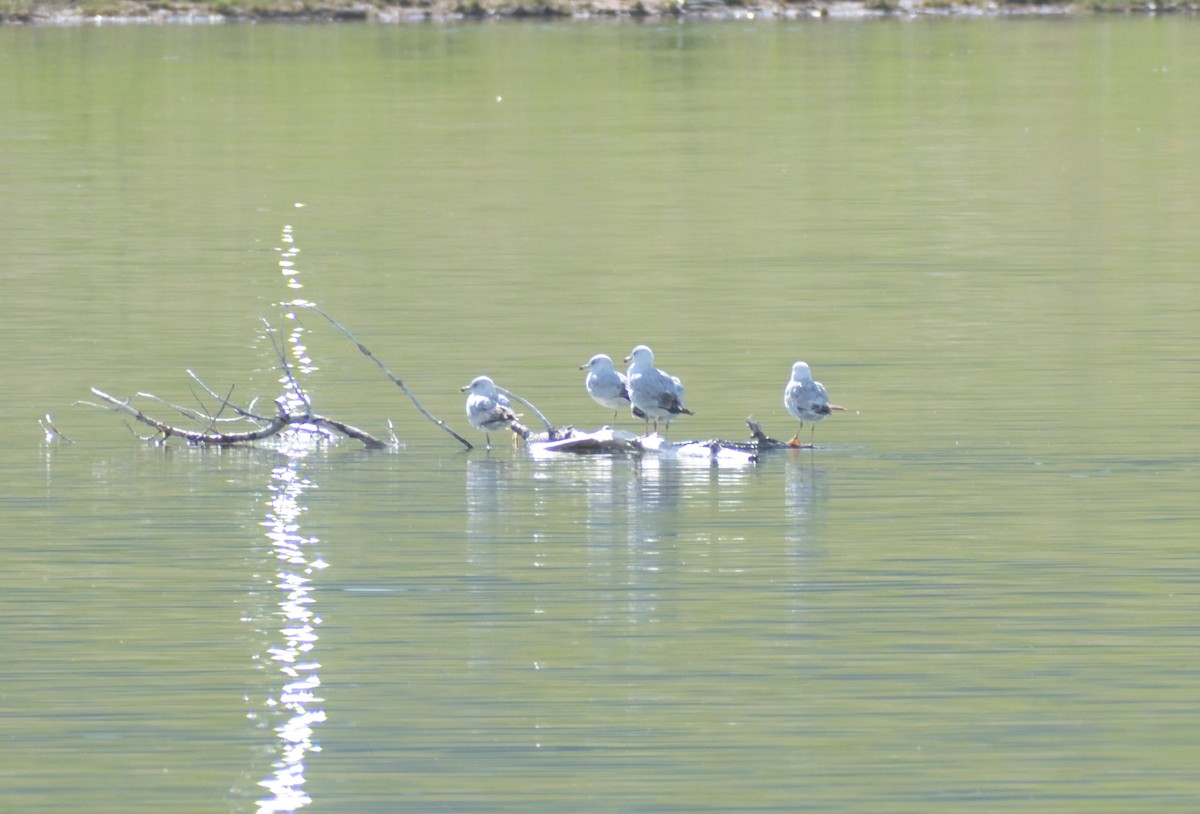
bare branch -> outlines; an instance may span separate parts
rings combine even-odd
[[[402,380],[393,373],[365,346],[346,328],[340,323],[314,304],[303,300],[297,300],[286,304],[306,308],[315,312],[324,318],[356,345],[361,353],[373,361],[395,385],[399,387],[412,402],[419,412],[462,444],[468,450],[473,448],[472,444],[452,429],[442,420],[435,417],[422,406]]]
[[[501,387],[497,386],[497,390],[504,395],[530,409],[542,422],[547,430],[551,429],[552,425],[544,415],[531,403],[513,392]]]
[[[253,400],[248,408],[244,409],[231,402],[227,399],[220,396],[191,369],[185,371],[191,379],[213,398],[219,401],[223,406],[231,409],[240,417],[259,422],[268,422],[270,419],[257,415],[252,411],[257,399]],[[229,393],[232,394],[232,385]]]
[[[230,384],[229,391],[225,397],[218,397],[220,402],[218,409],[215,414],[210,412],[200,396],[195,389],[189,386],[189,390],[207,418],[210,432],[222,421],[221,415],[229,404],[229,397],[231,396],[235,386]],[[239,420],[235,417],[234,421]],[[223,419],[227,421],[231,419]]]
[[[166,438],[157,432],[146,436],[140,435],[130,423],[126,420],[122,419],[122,424],[130,434],[132,436],[145,444],[151,444],[155,446],[163,446],[166,442]],[[98,407],[101,405],[94,405]]]
[[[74,444],[75,442],[64,434],[56,427],[50,414],[48,412],[44,417],[39,419],[38,422],[45,434],[45,441],[50,442],[60,440],[68,444]]]
[[[369,448],[374,449],[382,449],[387,448],[388,444],[377,439],[365,431],[340,421],[315,414],[310,417],[311,423],[317,426],[327,426],[344,435],[359,441]]]
[[[311,413],[311,402],[307,395],[296,380],[292,372],[290,364],[283,348],[276,338],[276,330],[264,317],[263,321],[285,378],[285,381],[295,397],[300,403],[304,404],[307,411]]]
[[[135,398],[146,399],[160,404],[197,423],[215,425],[222,422],[231,423],[245,420],[241,418],[220,418],[209,413],[206,409],[202,411],[171,403],[154,394],[141,391],[135,394]],[[255,419],[265,423],[271,419]]]
[[[156,431],[153,435],[147,437],[137,436],[146,442],[165,443],[170,437],[177,437],[195,445],[226,446],[264,440],[278,434],[289,426],[306,425],[326,430],[331,430],[358,441],[371,450],[388,448],[388,443],[381,441],[362,429],[335,419],[310,413],[288,413],[280,399],[278,416],[270,419],[247,415],[247,419],[258,421],[263,424],[252,430],[237,432],[217,432],[209,430],[194,430],[169,424],[147,415],[133,405],[129,399],[121,400],[93,387],[90,391],[111,408]],[[82,401],[75,404],[105,409],[104,405]],[[148,398],[165,405],[163,400],[148,394],[139,393],[138,397]],[[211,417],[200,416],[201,422]],[[222,419],[229,422],[235,419]]]
[[[94,387],[90,391],[103,401],[142,424],[152,427],[165,439],[175,436],[194,444],[213,445],[227,445],[250,442],[267,438],[279,433],[287,424],[307,420],[307,417],[292,417],[282,412],[264,426],[251,431],[222,433],[191,430],[170,425],[146,415],[140,410],[132,406],[128,400],[120,400]]]
[[[392,421],[389,419],[386,421],[389,439],[388,446],[394,448],[399,448],[403,446],[403,444],[398,437],[395,432],[394,426]]]

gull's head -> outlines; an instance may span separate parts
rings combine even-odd
[[[611,358],[605,354],[597,354],[590,359],[587,363],[579,367],[580,371],[586,369],[590,371],[594,371],[613,368],[613,363]]]
[[[633,350],[629,356],[625,358],[625,362],[632,362],[635,364],[653,364],[653,352],[647,345],[638,345]]]
[[[487,376],[478,376],[465,386],[459,389],[462,392],[469,392],[473,394],[484,395],[491,395],[495,390],[495,386],[493,381]]]
[[[803,361],[798,361],[793,364],[791,376],[793,381],[802,382],[807,382],[812,380],[811,372],[808,364]]]

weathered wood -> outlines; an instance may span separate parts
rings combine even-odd
[[[374,362],[393,384],[399,387],[422,415],[458,441],[468,450],[473,449],[473,444],[453,430],[446,422],[434,416],[423,407],[404,382],[397,376],[344,326],[313,303],[303,300],[296,300],[288,304],[298,307],[302,307],[315,312],[326,320],[357,346],[358,350]]]
[[[556,427],[545,433],[530,434],[526,439],[529,450],[536,455],[568,454],[591,455],[599,454],[610,455],[639,455],[645,451],[637,436],[631,433],[604,428],[591,433],[577,430],[572,427]]]
[[[164,441],[172,437],[177,437],[194,444],[213,445],[228,445],[251,442],[268,438],[280,432],[289,422],[289,417],[281,413],[268,421],[265,425],[249,431],[237,432],[219,432],[192,430],[172,425],[147,415],[132,405],[130,399],[122,400],[93,387],[90,392],[118,411],[124,413],[140,423],[154,428]]]
[[[668,442],[657,434],[642,436],[634,433],[606,428],[592,432],[579,431],[572,427],[553,428],[547,433],[530,434],[526,439],[530,452],[537,457],[548,457],[560,454],[638,456],[649,454],[698,461],[705,460],[717,465],[740,465],[756,463],[762,453],[797,448],[790,443],[766,436],[757,421],[750,417],[747,421],[752,436],[746,441],[734,441],[719,439],[677,442]]]
[[[543,413],[533,404],[510,390],[497,386],[497,391],[512,400],[530,409],[543,424],[548,432],[553,430],[553,426]]]
[[[179,438],[191,444],[203,446],[231,446],[265,440],[277,435],[290,426],[309,426],[331,430],[354,439],[371,449],[383,449],[388,445],[363,430],[338,420],[312,413],[288,413],[280,406],[278,414],[251,430],[223,432],[208,430],[195,430],[173,425],[148,415],[133,405],[131,399],[122,400],[94,387],[90,391],[114,409],[155,430],[160,442],[164,442],[173,437]]]
[[[46,413],[42,419],[39,419],[39,424],[42,428],[45,434],[45,438],[47,442],[51,442],[60,441],[67,444],[73,444],[74,441],[61,432],[54,423],[50,413]]]

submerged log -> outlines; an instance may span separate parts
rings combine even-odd
[[[602,454],[607,455],[638,455],[646,451],[640,441],[645,440],[631,433],[606,427],[594,432],[586,432],[570,427],[554,427],[544,433],[531,433],[525,437],[530,452],[536,456],[566,453],[584,455]]]
[[[689,461],[706,462],[712,465],[744,465],[756,463],[762,453],[798,448],[792,444],[767,436],[754,418],[748,418],[747,423],[752,435],[749,439],[736,441],[717,439],[670,443],[657,434],[646,436],[606,427],[594,432],[586,432],[570,427],[555,427],[544,433],[531,433],[525,437],[529,450],[535,457],[552,457],[558,454],[639,456],[649,454]]]

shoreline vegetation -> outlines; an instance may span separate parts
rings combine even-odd
[[[207,24],[277,22],[409,23],[499,19],[702,19],[725,20],[824,18],[942,15],[981,16],[1020,15],[1060,15],[1095,13],[1156,14],[1200,11],[1200,0],[992,0],[80,0],[71,3],[52,0],[0,0],[0,24],[17,25],[173,24]]]

